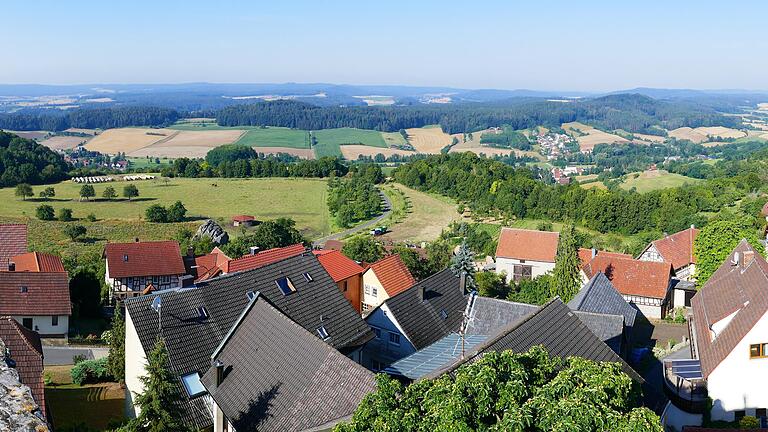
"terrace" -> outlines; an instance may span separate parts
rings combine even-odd
[[[668,398],[679,408],[690,413],[699,414],[703,413],[707,408],[708,394],[706,382],[702,374],[700,360],[664,360],[664,391]]]

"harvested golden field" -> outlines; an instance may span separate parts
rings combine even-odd
[[[408,136],[408,141],[415,149],[419,153],[435,154],[440,153],[441,149],[448,145],[452,142],[452,136],[446,133],[438,126],[433,127],[415,128],[406,129]]]
[[[98,131],[97,129],[93,129],[75,128],[70,128],[65,130],[65,132],[74,133],[80,133],[90,135],[96,135]]]
[[[695,143],[700,143],[706,141],[707,139],[706,135],[696,131],[695,129],[688,127],[682,127],[669,131],[669,136],[681,140],[688,140]]]
[[[119,152],[131,153],[138,150],[163,140],[168,140],[179,131],[163,129],[135,128],[121,128],[117,129],[108,129],[92,139],[86,146],[88,150],[101,152],[107,154],[115,154]]]
[[[90,137],[68,136],[53,136],[47,139],[39,141],[39,143],[51,149],[58,150],[62,150],[75,148],[81,143],[89,141]]]
[[[660,143],[664,142],[666,138],[662,136],[653,135],[636,133],[632,133],[633,136],[641,140],[646,141],[658,143]]]
[[[712,136],[724,138],[737,138],[746,137],[746,132],[720,126],[714,127],[699,127],[694,129],[689,127],[683,127],[669,131],[669,136],[678,139],[686,139],[696,143],[701,143],[708,140],[708,136]]]
[[[565,123],[561,126],[567,133],[576,139],[582,152],[586,151],[590,151],[598,144],[604,144],[625,143],[630,141],[620,136],[598,130],[588,125],[577,122],[572,122],[570,123]]]
[[[385,186],[385,193],[391,194],[387,189],[401,191],[405,197],[405,218],[389,227],[390,231],[382,238],[396,242],[406,241],[411,242],[432,241],[438,238],[442,230],[454,221],[461,220],[462,216],[457,211],[455,202],[447,198],[414,190],[398,183],[393,183]]]
[[[452,147],[452,149],[469,149],[481,147],[480,140],[483,133],[487,133],[490,131],[486,129],[486,130],[474,132],[470,134],[457,133],[450,136],[452,140],[455,136],[459,143]],[[466,142],[464,141],[466,138]]]
[[[239,139],[246,131],[240,130],[211,130],[209,131],[182,131],[174,135],[169,140],[162,142],[161,146],[174,147],[179,147],[200,146],[212,148],[218,146],[232,143]],[[161,143],[158,142],[153,145],[160,145]]]
[[[371,147],[373,146],[360,145],[354,144],[356,145],[341,145],[340,148],[344,158],[348,160],[357,160],[359,155],[374,157],[376,154],[382,154],[386,157],[397,154],[406,156],[416,154],[415,152],[389,148]]]
[[[204,158],[208,152],[215,147],[199,146],[169,146],[161,144],[144,147],[128,153],[127,156],[132,157],[164,157],[173,159],[182,157],[195,158]]]

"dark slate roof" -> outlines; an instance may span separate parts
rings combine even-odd
[[[461,354],[461,341],[459,333],[452,333],[425,348],[414,353],[395,362],[384,370],[387,374],[401,376],[413,380],[417,380],[431,373],[437,369],[460,358]],[[464,343],[465,352],[471,351],[475,347],[486,340],[488,336],[480,335],[466,335]]]
[[[527,352],[532,346],[543,345],[551,355],[562,357],[576,356],[596,361],[605,361],[621,363],[624,371],[636,380],[642,382],[642,378],[582,322],[559,298],[555,298],[543,306],[536,312],[519,321],[500,329],[485,342],[466,355],[465,359],[457,361],[437,371],[430,376],[435,377],[445,373],[451,372],[466,362],[474,361],[482,357],[485,352],[511,350],[515,352]]]
[[[224,340],[211,359],[221,361],[224,368],[224,379],[217,387],[217,368],[210,368],[201,381],[238,432],[300,431],[334,423],[351,415],[365,396],[376,388],[374,375],[321,340],[285,316],[261,296],[257,296],[248,306],[228,337]]]
[[[337,285],[311,253],[299,255],[253,270],[227,275],[209,280],[193,288],[162,291],[126,300],[126,308],[135,326],[145,352],[149,352],[157,339],[158,315],[150,306],[156,296],[162,297],[162,325],[172,367],[177,376],[196,371],[203,375],[210,366],[210,356],[229,331],[249,302],[247,292],[258,291],[279,310],[295,322],[314,334],[322,321],[329,335],[328,344],[340,350],[352,349],[373,338],[373,333],[340,292]],[[210,415],[201,397],[190,401],[184,400],[185,421],[202,429],[211,425]],[[283,295],[275,282],[278,278],[288,276],[296,288],[295,292],[287,296]],[[196,311],[197,307],[206,307],[208,319],[199,319]],[[314,281],[308,282],[302,275],[308,272]],[[283,343],[293,343],[287,340]]]
[[[595,313],[579,311],[573,311],[576,315],[595,335],[612,349],[616,353],[622,355],[622,344],[624,337],[624,331],[625,329],[623,316],[617,315]]]
[[[624,317],[624,324],[628,327],[633,327],[638,311],[630,305],[616,289],[608,278],[602,272],[598,272],[576,295],[568,304],[572,310],[604,314],[620,315]]]
[[[458,331],[462,321],[467,299],[461,286],[460,279],[449,268],[435,274],[397,295],[388,299],[384,302],[387,306],[409,340],[417,350],[424,348],[453,332]]]

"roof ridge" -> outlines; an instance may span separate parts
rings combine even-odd
[[[502,231],[505,230],[511,230],[526,231],[530,232],[549,233],[556,234],[559,236],[560,232],[558,231],[546,231],[542,230],[525,228],[507,227],[502,227]]]
[[[386,303],[391,300],[398,297],[411,290],[415,287],[433,279],[440,275],[447,270],[450,270],[450,267],[446,267],[446,268],[433,274],[422,280],[418,281],[408,288],[395,295],[388,298],[382,304]],[[455,278],[459,276],[454,275]]]
[[[25,328],[20,325],[15,319],[7,315],[3,315],[5,316],[0,316],[0,320],[8,320],[13,327],[14,327],[16,331],[21,337],[26,345],[31,349],[36,352],[40,354],[41,360],[44,356],[44,354],[31,344],[27,336],[24,332]],[[32,329],[28,331],[33,332]]]

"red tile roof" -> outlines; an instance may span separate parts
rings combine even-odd
[[[578,252],[579,258],[582,266],[588,264],[592,259],[592,249],[580,248]],[[628,254],[621,253],[596,250],[595,254],[605,257],[618,258],[632,259],[633,257]]]
[[[337,240],[329,240],[325,242],[324,247],[325,250],[342,250],[343,246],[344,246],[344,242]]]
[[[0,316],[0,338],[10,353],[10,357],[16,364],[20,382],[30,388],[34,399],[40,407],[42,414],[46,415],[46,407],[44,393],[43,368],[43,351],[39,335],[35,332],[25,328],[12,318],[8,316]]]
[[[23,224],[0,224],[0,264],[6,266],[9,259],[17,255],[23,254],[27,252],[27,226]]]
[[[344,255],[340,251],[332,250],[329,251],[315,251],[319,261],[335,282],[339,282],[343,280],[347,279],[356,275],[361,275],[365,269],[354,261]]]
[[[590,280],[597,272],[603,272],[621,294],[663,299],[666,295],[668,290],[673,269],[669,263],[644,261],[632,259],[613,257],[599,254],[581,269]]]
[[[247,255],[230,261],[224,267],[224,272],[227,273],[250,270],[262,267],[282,260],[291,257],[304,253],[306,249],[304,245],[299,243],[294,245],[284,247],[265,250],[252,255]]]
[[[394,297],[417,283],[402,260],[397,254],[389,256],[370,265],[368,269],[373,271],[384,289],[390,297]]]
[[[697,228],[690,228],[657,240],[653,241],[652,244],[663,258],[663,260],[671,263],[674,269],[679,269],[696,262],[693,252],[693,247],[694,241],[699,232]]]
[[[224,268],[231,259],[216,246],[209,254],[194,257],[194,259],[185,258],[185,263],[187,266],[187,274],[194,276],[196,282],[209,279],[218,275],[223,272]]]
[[[251,215],[236,215],[232,217],[232,221],[242,222],[255,220],[255,217]]]
[[[762,256],[754,250],[746,240],[742,241],[693,298],[691,302],[694,316],[693,322],[699,359],[704,377],[708,377],[717,367],[736,347],[761,318],[768,312],[768,298],[765,294],[765,290],[768,285],[768,264]],[[712,331],[712,326],[733,314],[728,324],[715,335]]]
[[[23,272],[0,272],[0,315],[29,315],[33,316],[48,315],[71,315],[71,308],[67,272],[49,273]],[[26,292],[22,292],[22,287],[26,287]]]
[[[174,241],[152,241],[150,242],[108,243],[105,248],[104,255],[107,259],[109,276],[113,278],[148,276],[181,275],[185,274],[185,268],[178,243]]]
[[[54,255],[36,252],[30,252],[25,254],[14,256],[11,260],[15,265],[15,271],[40,272],[65,272],[62,262],[60,257]],[[6,267],[0,270],[5,270],[8,268]]]
[[[555,262],[559,237],[559,232],[549,232],[523,229],[503,228],[500,235],[496,252],[496,257],[519,259],[544,262]]]

